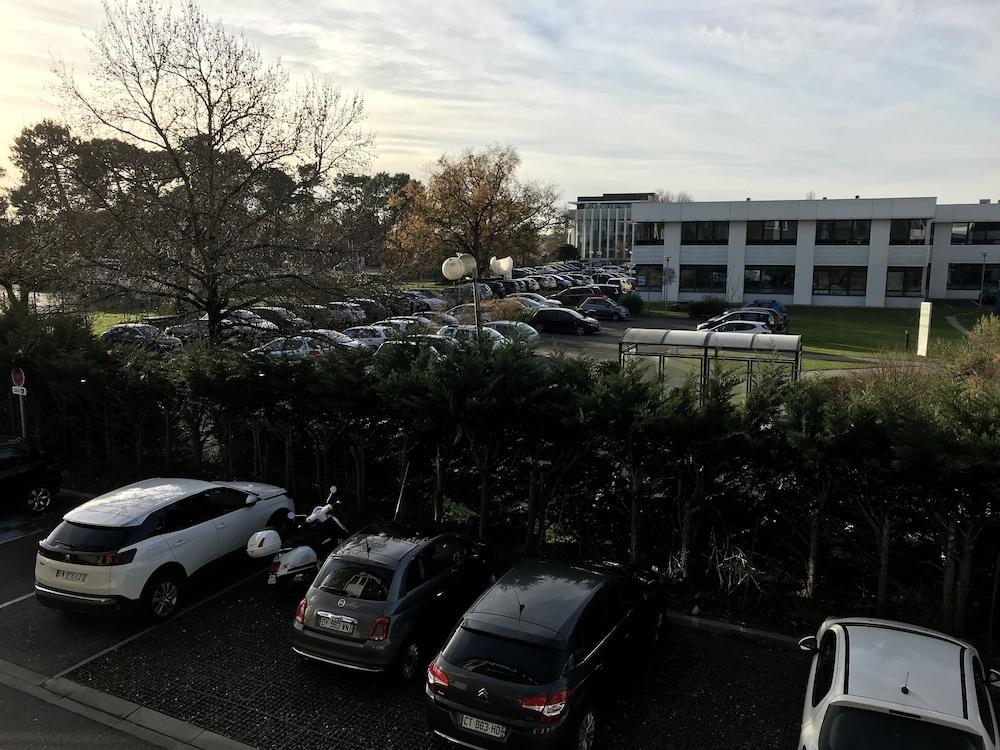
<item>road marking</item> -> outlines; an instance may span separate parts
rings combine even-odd
[[[265,571],[259,570],[248,576],[182,610],[176,617],[163,623],[156,624],[146,628],[135,634],[73,665],[54,674],[53,679],[60,678],[119,648],[168,623],[212,601],[249,581]]]
[[[31,592],[19,597],[0,604],[0,609],[2,609],[25,600],[29,598],[34,596],[34,591]]]

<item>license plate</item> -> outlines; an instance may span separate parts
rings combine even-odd
[[[56,579],[62,579],[73,582],[85,582],[87,574],[83,573],[68,571],[57,569],[55,575]]]
[[[320,627],[337,632],[348,634],[352,634],[354,631],[354,624],[350,622],[324,617],[319,617],[317,623]]]
[[[277,579],[277,575],[275,574],[269,574],[267,581],[268,585],[272,585],[276,584]]]
[[[498,739],[504,739],[507,733],[507,728],[502,725],[484,720],[468,715],[462,715],[462,727],[466,729]]]

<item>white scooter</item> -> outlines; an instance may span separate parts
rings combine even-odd
[[[331,485],[326,505],[315,507],[309,515],[297,515],[289,513],[289,524],[284,528],[285,538],[284,542],[278,530],[267,529],[254,533],[248,541],[246,549],[251,559],[275,555],[268,568],[268,584],[275,586],[280,590],[288,590],[293,584],[311,580],[318,570],[319,560],[326,557],[338,543],[350,534],[347,528],[334,514],[333,496],[336,492],[336,487]]]

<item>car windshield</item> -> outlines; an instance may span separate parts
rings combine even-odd
[[[92,526],[63,521],[51,532],[45,541],[50,545],[85,552],[103,552],[117,550],[139,541],[143,533],[142,526],[111,527]]]
[[[384,567],[337,559],[329,559],[317,577],[317,587],[324,591],[335,595],[370,601],[385,601],[388,597],[388,591],[394,571]]]
[[[519,684],[539,685],[553,682],[560,674],[566,658],[563,651],[526,642],[500,637],[462,626],[457,630],[443,651],[444,659],[462,669]]]
[[[902,716],[848,706],[833,705],[828,711],[821,730],[819,745],[820,750],[983,750],[984,746],[981,739],[969,733],[954,728]]]

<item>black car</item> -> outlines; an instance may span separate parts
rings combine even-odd
[[[533,327],[540,332],[554,332],[573,333],[580,335],[587,333],[597,333],[600,329],[600,323],[596,320],[571,309],[561,308],[544,308],[536,311],[533,315],[530,322]]]
[[[13,437],[0,437],[0,497],[13,502],[33,513],[40,513],[48,509],[51,504],[53,496],[61,489],[61,473],[46,456],[34,449],[21,439]]]
[[[140,323],[122,323],[111,327],[101,335],[101,341],[107,345],[120,345],[131,346],[152,351],[172,351],[182,347],[182,340],[175,336],[166,334],[152,325]]]
[[[484,279],[480,282],[488,286],[493,294],[493,299],[500,299],[507,296],[507,288],[501,279]]]
[[[596,319],[625,320],[629,319],[631,314],[628,309],[614,301],[605,297],[590,297],[580,304],[576,309],[585,315]]]
[[[440,653],[428,667],[425,706],[429,728],[438,736],[467,748],[512,748],[589,750],[594,747],[598,710],[633,677],[637,663],[650,660],[662,629],[664,605],[661,584],[656,576],[609,563],[585,564],[527,561],[511,569],[468,610]]]
[[[514,280],[510,279],[504,279],[500,281],[504,291],[504,296],[507,296],[518,293],[519,288],[517,284]]]
[[[373,672],[393,671],[405,680],[420,676],[427,663],[426,654],[435,652],[462,613],[493,581],[484,547],[460,535],[402,525],[387,525],[358,533],[339,545],[326,560],[296,612],[292,637],[294,651],[305,658],[358,671]]]
[[[615,301],[619,301],[622,295],[622,289],[620,285],[618,285],[607,283],[600,283],[595,285],[601,292],[604,296]]]

